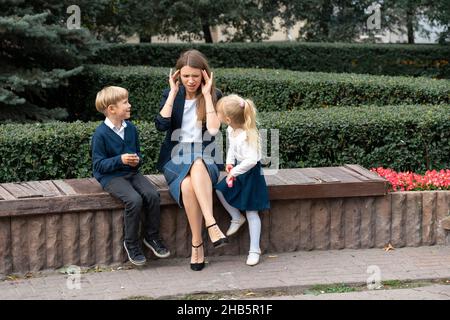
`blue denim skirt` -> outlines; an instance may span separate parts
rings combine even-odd
[[[211,181],[207,181],[213,186],[217,183],[219,176],[219,170],[213,158],[209,155],[205,155],[203,145],[200,143],[184,143],[178,145],[177,150],[173,150],[171,160],[166,163],[163,168],[163,174],[168,184],[170,194],[182,209],[183,205],[181,193],[181,183],[189,173],[192,165],[196,159],[201,158],[203,161],[207,170]]]

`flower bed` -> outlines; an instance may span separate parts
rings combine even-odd
[[[397,172],[387,168],[387,169],[381,167],[369,169],[386,179],[390,182],[390,191],[413,191],[436,190],[450,190],[450,169],[447,169],[438,171],[434,170],[428,171],[423,175],[411,172]]]

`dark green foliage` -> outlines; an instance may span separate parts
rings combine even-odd
[[[93,63],[116,65],[146,65],[162,67],[173,67],[181,52],[191,48],[196,48],[205,54],[208,58],[212,67],[264,68],[283,69],[302,71],[359,73],[379,75],[385,75],[426,76],[440,78],[450,78],[450,50],[448,46],[430,45],[361,44],[331,43],[291,43],[287,42],[277,43],[260,43],[199,44],[121,44],[108,46],[100,50],[96,57],[92,58]]]
[[[333,166],[348,163],[357,163],[367,168],[382,166],[401,171],[409,170],[421,172],[427,169],[441,169],[450,167],[450,106],[388,106],[381,108],[374,106],[335,108],[327,110],[320,109],[290,112],[274,113],[269,117],[262,115],[261,127],[274,128],[280,128],[280,167],[304,167]]]
[[[16,125],[8,124],[0,125],[0,164],[0,181],[14,181],[35,180],[88,177],[92,175],[92,165],[90,151],[90,145],[91,137],[95,129],[100,123],[96,122],[83,123],[79,122],[70,123],[58,122]],[[138,128],[140,132],[141,147],[145,162],[143,172],[154,172],[161,139],[162,135],[156,131],[153,123],[139,123]]]
[[[67,116],[66,112],[47,98],[47,90],[58,88],[67,84],[67,79],[82,71],[82,64],[88,55],[92,54],[92,40],[87,30],[68,30],[64,23],[56,21],[49,11],[36,11],[29,2],[8,0],[0,2],[0,9],[10,15],[0,16],[0,121],[7,120],[18,120],[22,121],[31,120],[61,119]]]
[[[441,169],[450,167],[450,109],[446,106],[416,106],[398,106],[381,108],[374,106],[307,110],[290,112],[260,113],[260,129],[279,129],[280,139],[280,164],[282,168],[332,166],[348,163],[357,163],[367,168],[379,166],[389,167],[395,170],[410,170],[419,172],[429,169]],[[71,123],[54,122],[46,124],[0,125],[0,182],[65,178],[91,177],[90,138],[98,122],[83,123],[79,122]],[[140,133],[141,145],[144,161],[142,172],[145,174],[156,173],[155,167],[163,135],[155,130],[153,123],[138,122],[137,126]]]
[[[424,78],[415,78],[344,74],[311,73],[282,70],[253,69],[214,69],[217,87],[225,94],[236,93],[253,100],[260,111],[279,111],[325,107],[370,104],[378,105],[413,104],[450,104],[450,80],[436,80]],[[168,68],[95,66],[89,66],[82,76],[76,77],[69,87],[53,100],[68,109],[74,120],[92,120],[101,119],[102,115],[95,110],[94,104],[96,93],[103,87],[109,85],[118,85],[129,89],[134,119],[152,121],[158,111],[163,89],[167,87]]]

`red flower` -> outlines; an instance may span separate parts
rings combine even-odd
[[[400,172],[398,173],[393,170],[380,167],[370,169],[371,171],[376,173],[390,182],[390,191],[405,191],[428,190],[450,190],[450,169],[443,169],[438,172],[435,170],[428,170],[423,176],[412,172]]]

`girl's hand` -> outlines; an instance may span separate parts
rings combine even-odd
[[[211,90],[213,81],[213,72],[211,72],[211,77],[209,77],[206,71],[207,70],[202,70],[202,72],[204,83],[202,81],[201,87],[202,85],[202,93],[204,96],[209,95],[211,94]]]
[[[170,91],[174,93],[175,95],[178,93],[179,87],[179,81],[178,77],[180,72],[180,70],[177,70],[173,75],[172,73],[172,69],[170,69],[169,76]]]
[[[235,177],[230,174],[228,174],[226,178],[226,182],[229,187],[232,187],[233,183],[233,182],[235,179]]]
[[[233,168],[234,166],[231,164],[226,164],[225,170],[227,173],[231,173],[230,172]]]

